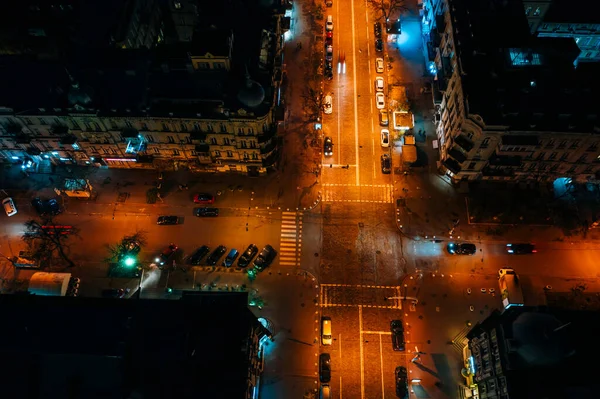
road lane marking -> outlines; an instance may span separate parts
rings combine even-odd
[[[364,399],[365,390],[364,385],[364,361],[363,344],[362,321],[362,308],[359,304],[359,327],[360,349],[360,360],[361,382],[361,399]]]
[[[387,335],[391,335],[391,331],[363,331],[363,334],[370,334]]]
[[[354,6],[354,2],[350,2],[351,6],[352,34],[352,49],[353,63],[354,67],[353,69],[354,109],[354,118],[355,142],[356,164],[357,165],[356,172],[356,182],[357,186],[360,182],[359,161],[359,152],[358,129],[358,107],[357,103],[358,97],[357,91],[356,60],[356,42],[355,21]],[[367,49],[368,52],[368,46]]]
[[[383,365],[383,353],[382,355],[383,350],[382,345],[382,341],[381,334],[379,335],[380,341],[379,339],[380,347],[380,360],[381,380],[381,384],[382,394],[382,398],[385,398],[384,376]]]

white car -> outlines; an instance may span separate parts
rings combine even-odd
[[[384,109],[385,107],[385,98],[383,93],[382,92],[378,92],[377,94],[376,92],[376,105],[377,109]]]
[[[333,31],[333,18],[330,14],[327,18],[326,23],[326,31]]]
[[[384,71],[384,62],[383,58],[376,58],[375,62],[376,64],[376,72],[379,73],[383,73]]]
[[[384,90],[384,78],[382,77],[376,77],[375,80],[375,84],[376,92],[383,92]]]
[[[324,113],[327,114],[332,114],[333,109],[332,106],[332,97],[331,95],[327,95],[325,98],[323,106]]]
[[[387,129],[382,129],[381,132],[381,146],[384,147],[389,147],[390,143],[390,137],[389,130]]]

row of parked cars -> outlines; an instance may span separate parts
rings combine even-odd
[[[272,246],[266,245],[259,254],[259,248],[254,244],[250,244],[241,254],[237,249],[233,248],[227,254],[227,247],[223,245],[219,245],[211,251],[211,248],[206,245],[200,247],[194,251],[192,255],[187,258],[187,263],[193,265],[205,265],[212,266],[221,265],[227,267],[231,267],[235,265],[240,268],[246,268],[252,264],[254,270],[261,271],[268,267],[276,257],[277,253]],[[172,260],[179,247],[172,242],[153,261],[161,267]],[[225,259],[221,260],[226,253]]]
[[[458,243],[452,242],[447,245],[447,250],[449,254],[456,255],[474,255],[477,250],[476,245],[471,243],[466,242]],[[537,249],[535,248],[535,244],[529,243],[518,243],[514,244],[510,243],[506,245],[506,250],[508,254],[522,255],[527,254],[532,254],[537,253]]]

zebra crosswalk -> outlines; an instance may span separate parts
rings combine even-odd
[[[280,242],[279,260],[280,266],[287,266],[298,267],[300,264],[300,257],[302,241],[302,213],[296,212],[282,212],[282,218]]]
[[[389,184],[371,185],[365,185],[335,184],[323,184],[323,202],[330,202],[364,203],[393,203],[393,185]]]
[[[400,287],[396,286],[360,285],[336,284],[321,284],[320,307],[351,307],[360,306],[368,308],[402,309],[402,300]]]

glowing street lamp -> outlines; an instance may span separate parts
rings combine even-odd
[[[134,266],[136,263],[136,259],[130,256],[129,256],[125,258],[124,261],[125,266],[130,267]]]

